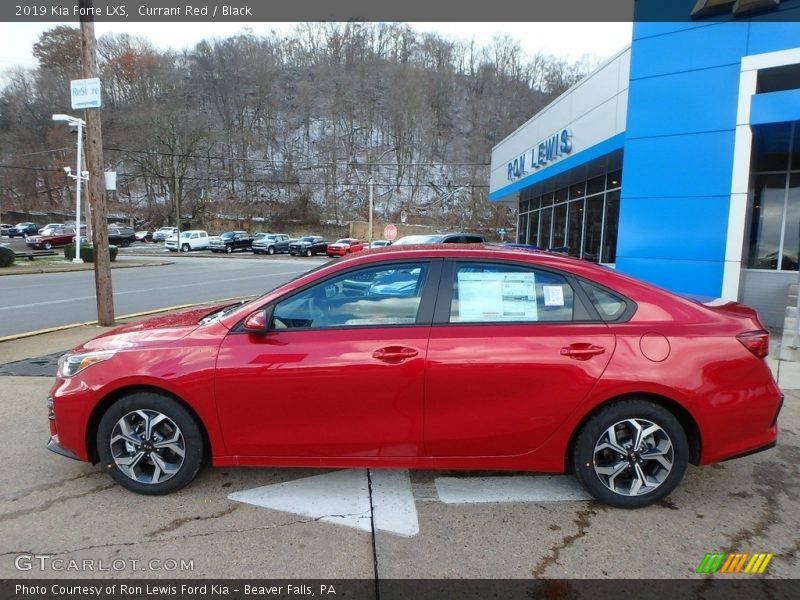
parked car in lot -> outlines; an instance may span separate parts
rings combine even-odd
[[[125,247],[127,247],[135,241],[136,241],[134,229],[128,227],[108,227],[108,239],[110,244]]]
[[[188,252],[192,250],[207,250],[210,246],[210,237],[206,231],[202,230],[187,230],[180,233],[180,244],[175,234],[165,241],[165,247],[169,250],[175,252]]]
[[[287,253],[289,250],[289,244],[296,240],[291,239],[289,235],[285,234],[273,234],[269,233],[253,241],[252,246],[252,251],[256,254],[266,254]]]
[[[2,223],[4,224],[0,224],[0,236],[8,236],[10,229],[14,227],[12,226],[14,225]]]
[[[178,233],[178,229],[175,227],[163,227],[154,232],[153,237],[153,242],[164,242],[170,237]]]
[[[227,231],[218,236],[212,236],[209,240],[209,247],[211,251],[216,253],[220,252],[231,253],[235,251],[239,251],[250,250],[253,242],[253,237],[245,231]]]
[[[328,244],[326,251],[327,256],[331,257],[338,256],[345,256],[345,255],[360,251],[365,248],[365,244],[359,240],[354,238],[342,238],[333,243]]]
[[[479,246],[442,246],[359,253],[321,267],[248,302],[210,308],[196,308],[118,327],[65,353],[48,400],[51,450],[78,460],[97,462],[123,487],[142,494],[165,494],[188,485],[208,457],[215,466],[368,467],[523,470],[550,473],[572,472],[591,495],[612,506],[636,509],[662,500],[677,486],[689,464],[706,465],[767,449],[776,444],[782,395],[766,362],[769,336],[754,310],[733,302],[699,303],[588,262],[557,254]],[[368,408],[355,388],[382,391],[369,397]]]
[[[436,243],[484,243],[485,239],[483,235],[479,234],[463,233],[451,233],[447,234],[432,234],[404,236],[395,241],[393,245],[429,244]]]
[[[22,222],[8,230],[8,238],[21,237],[26,237],[29,235],[34,235],[38,234],[39,227],[36,223],[30,222]]]
[[[329,242],[324,238],[320,236],[305,236],[294,241],[289,244],[288,251],[290,255],[300,255],[309,257],[316,254],[325,254]]]
[[[44,234],[28,236],[26,240],[26,244],[30,249],[45,250],[49,250],[55,247],[64,246],[73,242],[76,234],[74,227],[61,226],[53,228],[43,228]]]
[[[370,243],[370,249],[387,247],[391,245],[393,241],[385,240],[375,240]]]
[[[135,241],[144,243],[149,242],[155,242],[154,237],[153,239],[154,232],[147,230],[141,230],[135,232]]]

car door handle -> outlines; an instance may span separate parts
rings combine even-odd
[[[562,347],[560,353],[565,356],[578,360],[588,360],[593,356],[601,354],[605,352],[605,348],[586,343],[577,343],[566,347]]]
[[[377,349],[373,352],[372,356],[376,359],[388,362],[400,362],[414,357],[418,355],[418,350],[411,348],[394,346]]]

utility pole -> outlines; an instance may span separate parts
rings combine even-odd
[[[371,246],[373,239],[373,205],[374,207],[373,198],[373,179],[371,176],[368,181],[369,187],[369,198],[368,231],[368,241]]]
[[[102,327],[114,324],[114,312],[107,221],[107,212],[104,183],[101,120],[99,108],[89,108],[85,110],[86,132],[86,166],[90,175],[87,187],[92,225],[92,242],[94,249],[94,268],[98,322]],[[92,16],[93,0],[78,0],[83,14],[80,18],[81,38],[81,76],[85,79],[98,77],[94,23]]]

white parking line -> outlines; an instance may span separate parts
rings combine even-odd
[[[591,498],[572,476],[493,476],[495,477],[436,478],[435,484],[439,498],[443,502],[449,504],[484,503],[491,502],[550,502],[587,500]]]
[[[382,469],[371,470],[373,514],[374,525],[377,530],[388,532],[404,537],[411,537],[419,534],[419,522],[414,497],[412,491],[409,472],[405,470],[397,470]]]

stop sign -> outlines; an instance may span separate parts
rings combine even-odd
[[[396,225],[390,224],[384,228],[383,233],[384,238],[390,241],[394,241],[397,236],[397,230]]]

